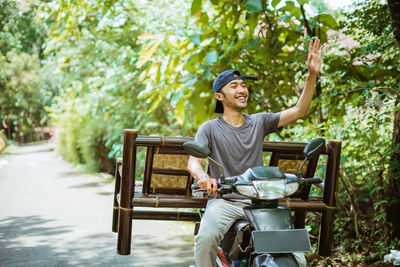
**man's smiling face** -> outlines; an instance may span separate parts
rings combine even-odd
[[[240,79],[238,79],[230,82],[223,87],[220,91],[220,92],[215,94],[216,98],[221,102],[222,102],[224,106],[224,111],[225,109],[226,108],[230,108],[239,111],[241,111],[247,107],[248,94],[249,94],[248,90],[244,81]]]

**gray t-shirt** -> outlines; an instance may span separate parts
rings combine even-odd
[[[280,117],[280,113],[258,113],[250,115],[244,114],[245,120],[243,124],[239,127],[235,127],[225,122],[222,116],[212,120],[207,121],[200,126],[195,138],[195,141],[205,144],[210,148],[211,152],[210,156],[224,167],[226,177],[242,174],[249,168],[263,165],[262,154],[264,137],[270,133],[278,132],[282,129],[278,127]],[[209,160],[209,175],[213,178],[219,178],[221,174],[220,168],[213,162]]]

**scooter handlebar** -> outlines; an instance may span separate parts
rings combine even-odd
[[[194,190],[199,190],[200,188],[198,184],[196,183],[195,183],[191,185],[191,189]]]
[[[301,179],[300,182],[301,185],[307,185],[318,184],[323,183],[323,179],[322,179],[318,177],[312,177],[314,178]]]
[[[300,182],[301,185],[307,185],[318,184],[323,183],[323,179],[322,179],[318,177],[312,177],[314,178],[301,179]],[[196,183],[195,183],[191,185],[191,189],[194,190],[200,191],[201,190],[207,191],[207,189],[200,189],[199,185]],[[218,192],[221,187],[221,185],[219,182],[218,184]]]
[[[222,185],[219,183],[218,182],[218,187],[217,192],[220,194],[224,194],[231,193],[232,191],[232,186],[230,185]],[[201,189],[197,183],[191,185],[192,192],[207,192],[207,189]]]

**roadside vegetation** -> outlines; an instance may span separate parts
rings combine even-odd
[[[282,1],[278,0],[264,1],[255,0],[239,1],[194,0],[126,1],[30,1],[24,5],[11,1],[0,1],[0,104],[1,128],[8,139],[17,142],[33,141],[39,137],[35,128],[49,126],[56,129],[57,150],[66,159],[77,164],[85,164],[89,169],[113,172],[115,158],[121,156],[122,148],[121,134],[124,128],[138,129],[140,135],[193,136],[201,122],[216,116],[213,112],[212,82],[216,74],[229,68],[239,69],[243,74],[258,76],[260,80],[250,84],[251,100],[247,112],[279,112],[295,104],[301,92],[306,76],[307,45],[312,38],[319,37],[325,45],[322,71],[319,78],[310,114],[303,120],[287,127],[278,135],[270,136],[273,140],[296,141],[302,142],[318,136],[343,141],[334,237],[334,255],[314,264],[321,265],[380,264],[391,249],[400,249],[397,214],[400,210],[400,152],[400,48],[394,36],[389,7],[385,1],[369,0],[356,3],[346,11],[331,10],[326,1],[310,0]],[[313,214],[308,217],[311,233],[317,235],[318,216]]]

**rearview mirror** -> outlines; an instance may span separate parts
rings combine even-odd
[[[309,142],[306,145],[303,151],[303,155],[307,158],[313,158],[317,156],[325,150],[325,139],[323,138],[317,138],[313,139]]]
[[[205,158],[211,154],[209,147],[201,143],[192,141],[188,141],[183,144],[184,151],[188,154],[199,158]]]

